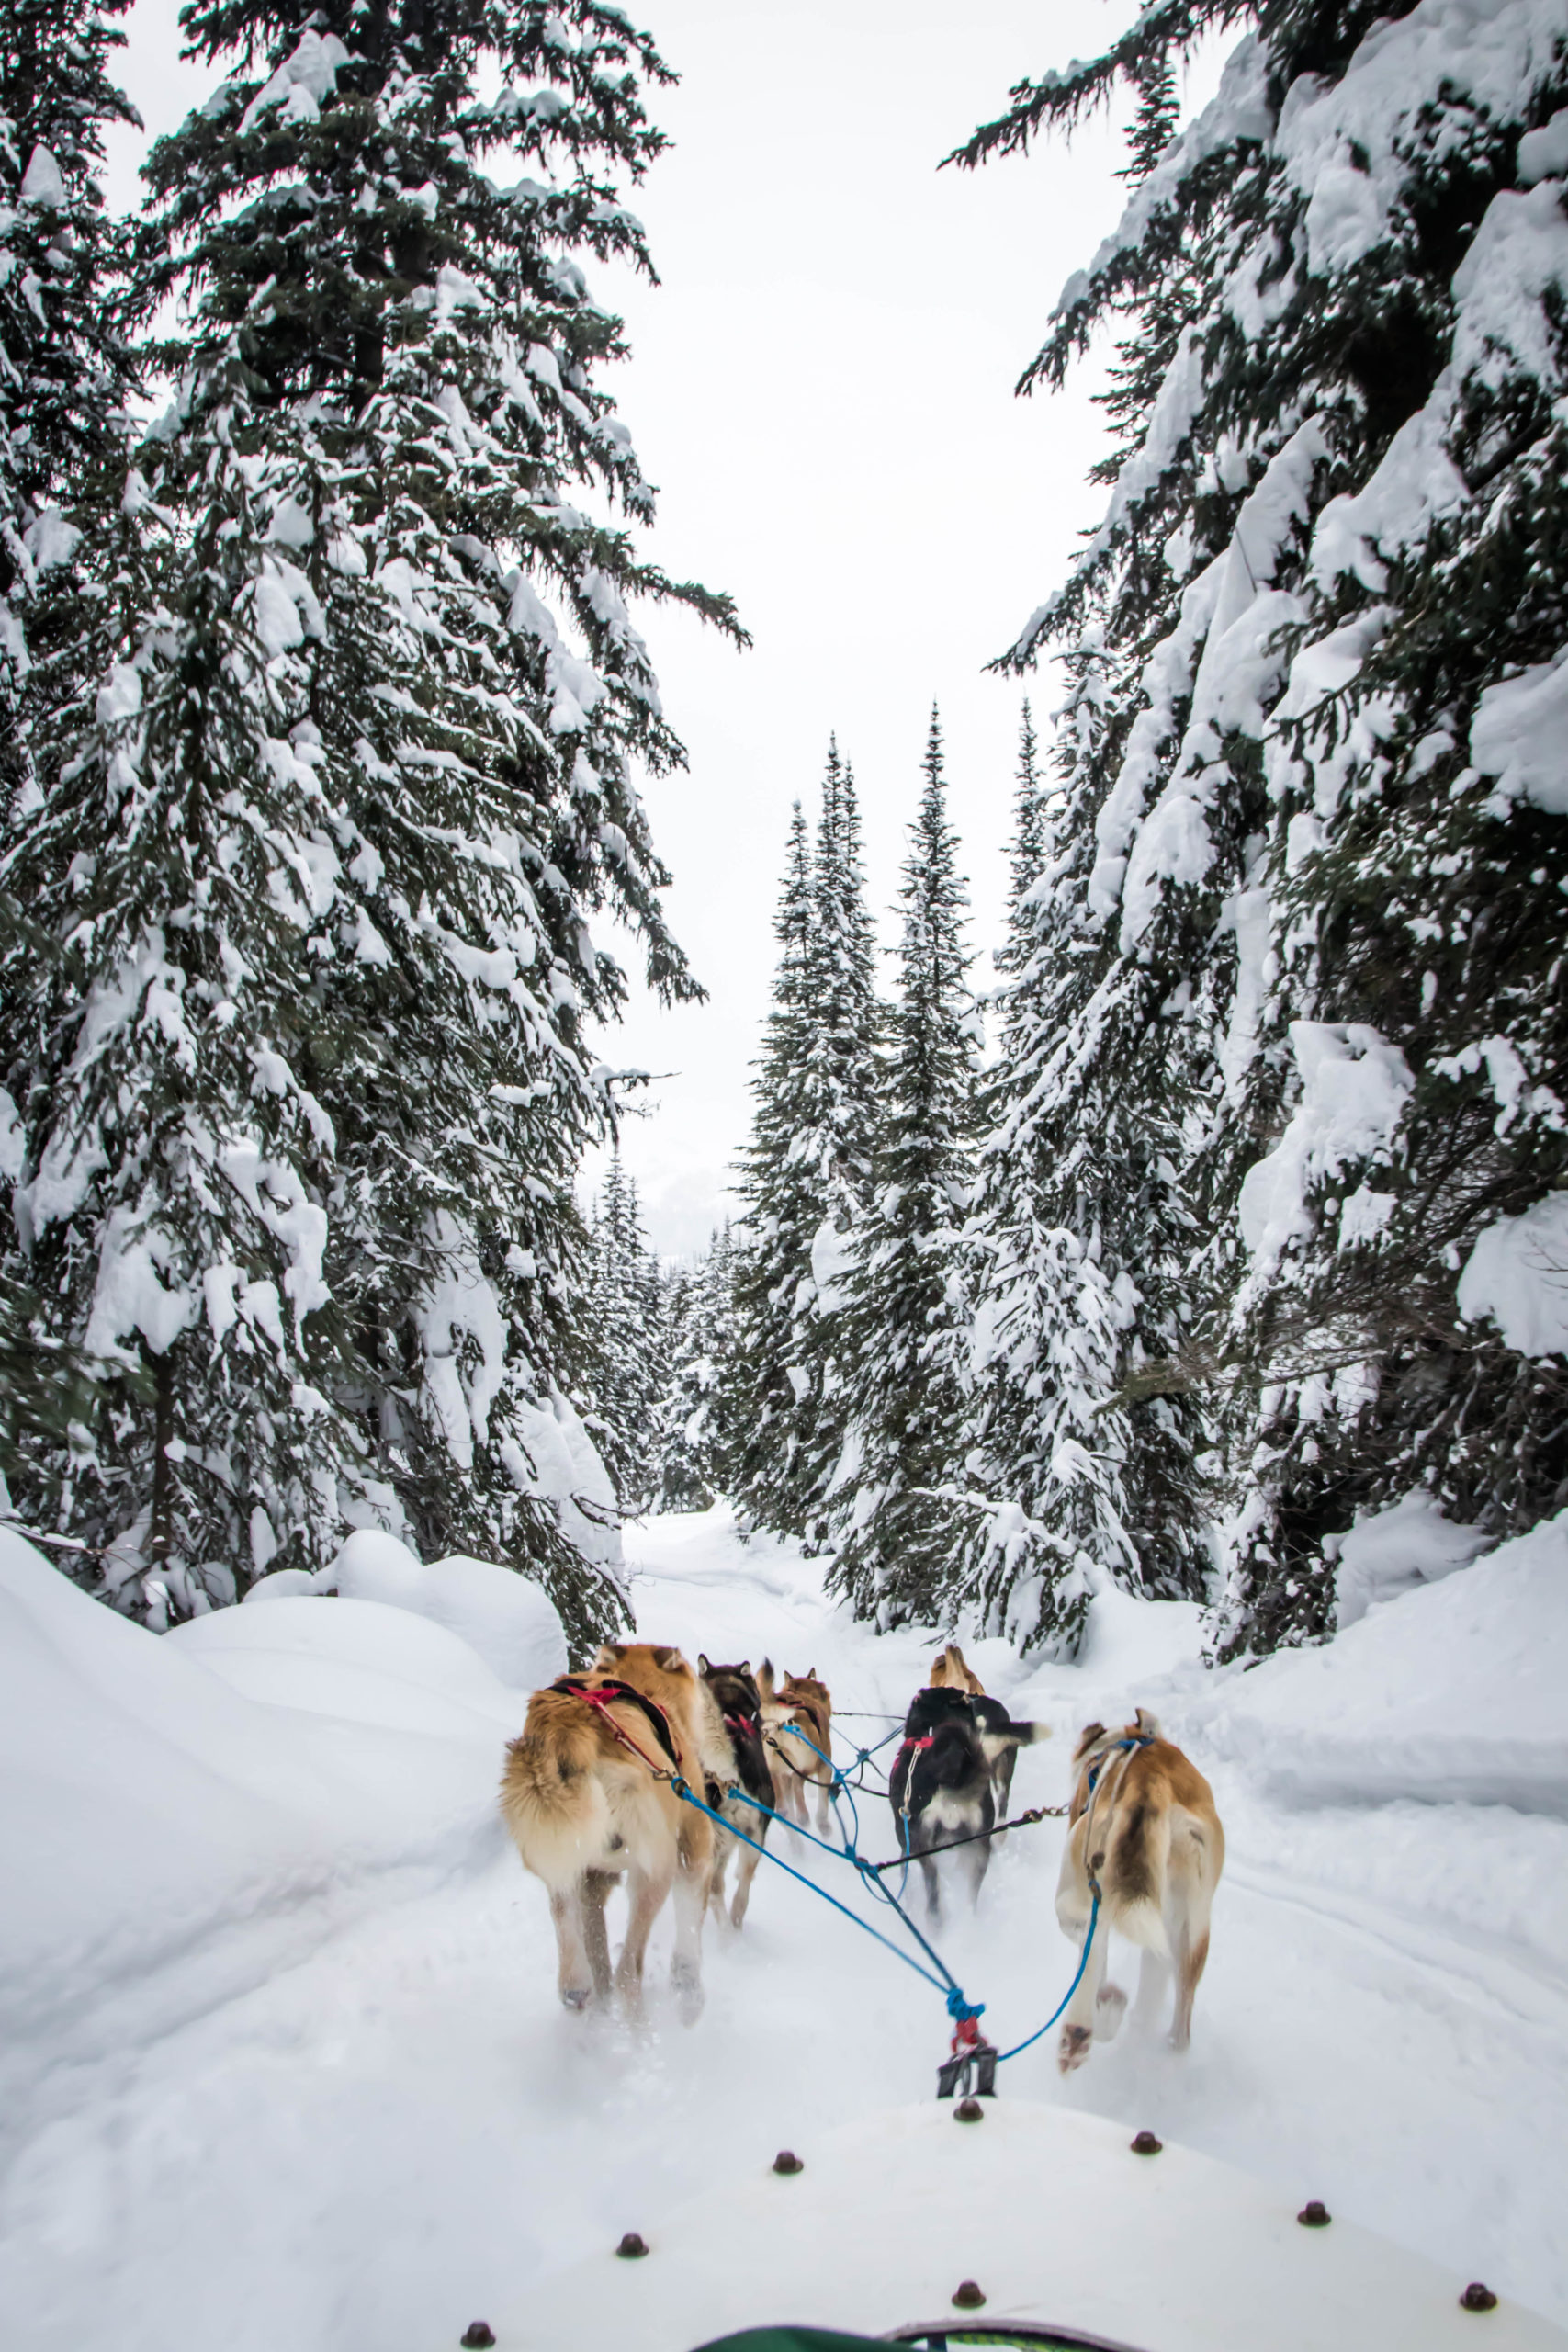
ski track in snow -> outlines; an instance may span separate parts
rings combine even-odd
[[[741,1937],[708,1928],[706,2013],[692,2030],[676,2024],[662,1994],[669,1920],[656,1937],[645,2028],[561,2013],[544,1891],[524,1876],[499,1832],[443,1882],[391,1871],[350,1911],[235,1928],[115,2002],[54,2053],[6,2128],[0,2194],[0,2326],[26,2352],[159,2352],[186,2340],[233,2352],[414,2352],[454,2344],[468,2319],[513,2301],[528,2278],[607,2245],[682,2199],[866,2110],[931,2095],[949,2030],[939,1996],[767,1863]],[[1063,2085],[1047,2039],[1002,2071],[1002,2094],[1068,2102],[1188,2142],[1567,2319],[1568,1987],[1553,1950],[1474,1922],[1483,1898],[1450,1899],[1448,1855],[1505,1821],[1515,1871],[1562,1869],[1564,1825],[1496,1808],[1394,1805],[1293,1813],[1268,1804],[1190,1740],[1213,1781],[1231,1842],[1190,2053],[1179,2058],[1134,2022]],[[823,1600],[815,1567],[766,1541],[744,1546],[714,1514],[631,1532],[639,1632],[715,1657],[818,1668],[842,1708],[901,1710],[931,1654],[928,1636],[873,1634]],[[1003,2047],[1032,2030],[1058,2002],[1074,1963],[1051,1906],[1062,1826],[1015,1832],[995,1860],[978,1917],[953,1909],[936,1939]],[[983,1670],[1015,1705],[1066,1727],[1160,1691],[1157,1664],[1134,1686],[1106,1668],[1021,1669],[987,1644]],[[1021,1756],[1013,1809],[1066,1794],[1066,1739]],[[861,1799],[864,1850],[894,1850],[886,1801]],[[850,1873],[788,1838],[780,1850],[851,1896]],[[868,1744],[892,1724],[843,1721]]]

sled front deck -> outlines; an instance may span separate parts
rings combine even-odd
[[[1478,2272],[1457,2245],[1453,2270],[1337,2217],[1315,2228],[1297,2219],[1322,2185],[1304,2180],[1295,2196],[1173,2143],[1141,2155],[1126,2125],[1065,2109],[1001,2098],[985,2103],[983,2121],[963,2124],[946,2102],[891,2110],[798,2145],[803,2169],[780,2176],[760,2144],[753,2173],[739,2178],[734,2141],[725,2149],[725,2183],[662,2215],[652,2181],[644,2210],[625,2219],[647,2242],[644,2257],[617,2260],[614,2247],[535,2287],[493,2319],[498,2352],[693,2352],[739,2332],[802,2329],[933,2345],[1006,2339],[1009,2322],[1037,2342],[1109,2346],[1126,2352],[1568,2352],[1568,2333],[1500,2292],[1493,2309],[1465,2309],[1460,2299]],[[954,2304],[961,2287],[984,2298]]]

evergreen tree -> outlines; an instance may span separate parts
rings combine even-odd
[[[881,1626],[937,1615],[952,1589],[955,1532],[964,1507],[954,1487],[961,1459],[969,1317],[961,1281],[960,1231],[970,1204],[977,1023],[964,934],[967,891],[957,870],[957,840],[947,819],[941,727],[933,708],[923,767],[925,781],[903,874],[899,987],[886,1077],[886,1092],[870,1204],[853,1233],[836,1343],[849,1400],[846,1440],[829,1490],[839,1552],[832,1581]]]
[[[80,642],[57,630],[31,681],[44,790],[17,823],[4,877],[56,952],[8,959],[4,1012],[22,1138],[13,1212],[48,1336],[84,1348],[97,1368],[94,1425],[35,1451],[16,1489],[24,1518],[91,1546],[108,1598],[160,1621],[235,1597],[236,1567],[319,1566],[357,1496],[365,1450],[329,1397],[337,1351],[323,1263],[333,1131],[305,1075],[314,1003],[299,972],[326,847],[313,765],[283,731],[303,681],[297,659],[265,637],[267,590],[283,591],[264,550],[275,477],[222,435],[200,456],[178,435],[159,449],[161,502],[134,472],[114,514],[96,517],[93,590]]]
[[[1047,818],[1034,769],[1032,732],[1026,718],[1021,754],[998,1059],[983,1085],[976,1208],[966,1233],[969,1280],[976,1305],[965,1468],[976,1505],[961,1528],[957,1588],[980,1622],[1027,1647],[1043,1643],[1069,1656],[1077,1644],[1089,1597],[1110,1578],[1136,1585],[1144,1573],[1128,1514],[1127,1463],[1134,1441],[1127,1412],[1106,1405],[1117,1385],[1135,1299],[1124,1260],[1139,1246],[1136,1220],[1110,1227],[1121,1265],[1107,1263],[1106,1236],[1116,1197],[1104,1183],[1117,1145],[1127,1149],[1113,1098],[1097,1097],[1098,1131],[1073,1089],[1072,1056],[1082,1035],[1085,941],[1074,925],[1083,845],[1062,808]],[[1087,722],[1083,711],[1065,719],[1067,733]]]
[[[668,1346],[661,1278],[642,1227],[635,1182],[626,1174],[617,1150],[607,1170],[592,1229],[592,1282],[581,1306],[592,1338],[592,1362],[585,1380],[591,1405],[585,1420],[614,1486],[619,1510],[627,1517],[641,1517],[653,1504],[659,1488],[659,1408],[668,1384]]]
[[[755,1105],[751,1134],[741,1156],[739,1191],[747,1208],[734,1278],[739,1360],[736,1497],[753,1521],[787,1533],[803,1534],[801,1408],[810,1393],[806,1332],[814,1293],[812,1248],[824,1218],[822,1170],[809,1151],[807,1075],[816,1018],[813,880],[806,820],[798,802],[792,814],[784,879],[774,927],[780,951],[773,999],[752,1088]]]
[[[319,1553],[344,1508],[408,1525],[423,1549],[489,1553],[541,1571],[580,1644],[618,1613],[596,1463],[563,1388],[585,1251],[571,1182],[607,1108],[583,1026],[617,1011],[625,981],[588,928],[602,905],[640,935],[657,989],[694,992],[658,903],[663,876],[630,773],[679,760],[626,599],[673,595],[733,628],[728,606],[640,563],[626,533],[580,511],[584,489],[642,520],[651,496],[593,371],[622,350],[618,322],[591,301],[578,255],[648,265],[640,229],[613,185],[658,153],[640,85],[669,78],[650,44],[607,6],[299,11],[220,0],[186,18],[197,53],[242,66],[153,157],[139,283],[145,304],[181,297],[190,326],[165,354],[181,390],[138,461],[149,548],[114,548],[97,678],[137,677],[90,722],[62,699],[46,810],[29,851],[39,884],[76,898],[79,931],[96,921],[109,866],[66,879],[64,819],[73,791],[92,819],[83,854],[134,820],[114,798],[115,728],[154,738],[148,665],[199,682],[185,739],[160,758],[157,858],[136,874],[119,985],[131,992],[122,1050],[163,1049],[134,984],[137,920],[179,973],[169,986],[217,1035],[187,1071],[169,1034],[188,1118],[220,1138],[253,1116],[282,1176],[292,1249],[311,1233],[288,1395],[326,1400],[307,1431],[259,1416],[262,1441],[298,1464],[261,1545]],[[122,1171],[112,1158],[89,1198],[34,1197],[79,1274],[59,1317],[84,1318]],[[233,1261],[254,1283],[254,1205],[215,1191],[180,1242],[181,1283]],[[62,1034],[34,1022],[32,1165],[83,1156],[51,1106]],[[154,1410],[152,1461],[167,1462],[156,1413],[205,1430],[207,1374],[193,1339],[190,1395]],[[115,1476],[129,1504],[153,1475],[129,1424]],[[500,187],[474,159],[507,152],[546,174]],[[141,1329],[155,1389],[169,1340]],[[50,1507],[69,1518],[79,1489],[58,1474]],[[206,885],[223,906],[223,940],[210,937]]]
[[[0,807],[28,790],[28,610],[41,576],[72,563],[76,537],[57,513],[59,503],[121,431],[132,367],[115,299],[116,238],[106,218],[97,175],[105,124],[139,119],[107,75],[108,56],[125,37],[106,20],[122,12],[125,0],[96,7],[78,0],[11,0],[0,28]]]
[[[734,1297],[736,1250],[728,1222],[714,1237],[708,1252],[690,1275],[683,1277],[671,1309],[671,1371],[660,1418],[662,1435],[659,1510],[673,1511],[705,1511],[730,1487],[736,1439]]]
[[[842,1280],[854,1230],[869,1207],[881,1110],[881,1044],[886,1017],[876,993],[876,942],[866,899],[860,819],[852,771],[830,743],[813,872],[814,919],[810,945],[810,1005],[798,1153],[801,1162],[816,1171],[823,1217],[811,1244],[811,1288],[797,1331],[796,1356],[807,1384],[796,1406],[795,1493],[800,1530],[814,1545],[827,1541],[828,1487],[842,1453],[852,1401],[840,1355]]]
[[[1120,231],[1070,288],[1029,381],[1055,382],[1100,320],[1130,320],[1110,405],[1121,433],[1109,513],[1065,589],[1040,611],[1008,660],[1020,668],[1054,639],[1076,681],[1066,757],[1063,937],[1080,957],[1082,993],[1048,1012],[1061,1042],[1049,1131],[1098,1166],[1070,1230],[1085,1247],[1130,1194],[1122,1152],[1098,1145],[1109,1099],[1158,1152],[1143,1221],[1100,1259],[1132,1285],[1114,1410],[1169,1415],[1176,1551],[1194,1560],[1204,1442],[1217,1426],[1231,1498],[1222,1647],[1228,1656],[1319,1635],[1334,1623],[1334,1540],[1356,1517],[1424,1484],[1454,1513],[1499,1532],[1526,1524],[1568,1493],[1563,1371],[1511,1314],[1500,1268],[1549,1250],[1561,1212],[1567,1089],[1555,831],[1563,805],[1553,729],[1567,584],[1559,522],[1568,345],[1560,234],[1568,54],[1525,0],[1505,0],[1486,16],[1282,0],[1233,53],[1213,103],[1156,157],[1135,156],[1137,187]],[[962,161],[1020,147],[1128,83],[1145,95],[1200,34],[1239,12],[1185,4],[1149,11],[1097,61],[1018,90],[1007,117],[977,132]],[[1135,1428],[1124,1470],[1129,1502],[1145,1480]]]
[[[1009,853],[1009,884],[1006,940],[995,955],[996,966],[1003,972],[1017,971],[1028,962],[1032,952],[1032,894],[1043,881],[1046,867],[1050,832],[1048,810],[1049,790],[1038,769],[1038,744],[1028,700],[1021,707],[1019,759],[1014,798],[1014,827]]]

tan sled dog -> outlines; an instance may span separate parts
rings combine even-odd
[[[1208,1956],[1211,1905],[1224,1863],[1224,1841],[1210,1786],[1179,1748],[1164,1738],[1155,1716],[1139,1708],[1134,1723],[1119,1731],[1091,1724],[1080,1736],[1074,1760],[1078,1769],[1056,1898],[1057,1917],[1065,1934],[1080,1946],[1092,1909],[1091,1871],[1101,1891],[1100,1917],[1087,1966],[1064,2018],[1057,2054],[1064,2075],[1085,2062],[1092,2038],[1112,2039],[1126,2007],[1126,1995],[1103,1978],[1111,1928],[1143,1948],[1137,2013],[1153,2018],[1174,1968],[1176,1984],[1171,2044],[1184,2051],[1190,2042],[1193,1998]]]
[[[771,1661],[764,1658],[756,1677],[762,1702],[764,1735],[775,1791],[775,1809],[784,1818],[805,1828],[808,1821],[807,1789],[809,1783],[818,1787],[818,1829],[825,1834],[829,1826],[832,1769],[829,1763],[832,1712],[830,1693],[811,1669],[804,1676],[786,1675],[776,1685]]]
[[[985,1696],[984,1686],[964,1659],[961,1649],[955,1642],[949,1642],[934,1659],[929,1687],[959,1689],[972,1696]]]
[[[509,1743],[501,1792],[501,1810],[527,1869],[546,1883],[558,1939],[559,1997],[574,2010],[615,1993],[634,2015],[640,2005],[645,1952],[652,1924],[673,1888],[677,1929],[671,1978],[683,2018],[693,2020],[702,2008],[701,1932],[714,1857],[714,1826],[705,1815],[680,1801],[656,1771],[682,1774],[699,1793],[705,1786],[704,1713],[694,1671],[677,1648],[643,1644],[603,1645],[592,1669],[532,1695],[522,1736]],[[604,1911],[609,1891],[625,1873],[631,1908],[625,1940],[612,1981]],[[577,1694],[568,1684],[608,1694],[595,1702]]]

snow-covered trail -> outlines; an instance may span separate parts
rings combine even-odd
[[[657,1992],[643,2032],[559,2011],[545,1898],[497,1838],[434,1891],[388,1899],[238,1993],[231,1967],[172,2032],[150,2002],[145,2039],[128,2022],[118,2052],[55,2068],[0,2188],[0,2307],[7,2340],[40,2352],[160,2352],[183,2340],[230,2352],[416,2352],[453,2344],[468,2318],[516,2304],[529,2279],[652,2222],[664,2208],[866,2109],[929,2096],[947,2035],[940,1998],[767,1863],[741,1938],[708,1931],[706,2012],[694,2030],[680,2028]],[[1016,1705],[1067,1726],[1153,1693],[1213,1778],[1232,1843],[1191,2052],[1182,2059],[1130,2031],[1062,2086],[1046,2041],[1004,2071],[1003,2093],[1067,2100],[1187,2141],[1357,2218],[1555,2315],[1568,2318],[1568,2227],[1562,2206],[1568,2092],[1568,1993],[1559,1951],[1522,1946],[1513,1914],[1487,1909],[1486,1870],[1516,1890],[1568,1862],[1565,1825],[1492,1808],[1407,1804],[1289,1813],[1249,1793],[1236,1767],[1205,1754],[1189,1611],[1129,1608],[1122,1626],[1083,1667],[1024,1673],[988,1644],[981,1669]],[[824,1602],[814,1569],[771,1543],[743,1546],[714,1514],[633,1531],[639,1631],[697,1650],[820,1671],[842,1709],[900,1710],[931,1656],[928,1640],[872,1634]],[[1060,1827],[1016,1833],[995,1861],[979,1916],[949,1918],[941,1947],[1003,2043],[1029,2031],[1055,2007],[1073,1965],[1051,1911]],[[1066,1787],[1066,1741],[1021,1756],[1015,1800],[1056,1802]],[[886,1803],[863,1801],[868,1852],[893,1850]]]

